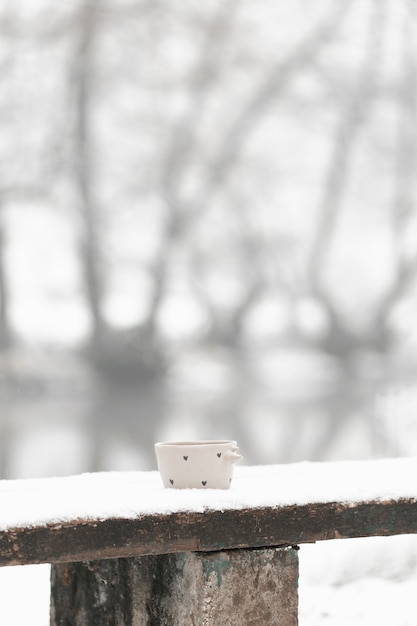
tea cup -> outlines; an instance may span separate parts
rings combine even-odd
[[[164,487],[181,489],[188,488],[200,488],[228,489],[232,481],[234,463],[244,458],[238,453],[238,447],[236,441],[230,440],[202,440],[200,441],[162,442],[155,443],[155,451],[159,470]]]

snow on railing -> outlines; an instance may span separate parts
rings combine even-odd
[[[77,624],[178,625],[291,624],[297,623],[298,545],[327,539],[417,533],[417,461],[412,458],[357,462],[317,463],[237,468],[231,490],[184,490],[164,489],[157,472],[99,473],[72,477],[0,482],[0,565],[52,563],[51,626]]]

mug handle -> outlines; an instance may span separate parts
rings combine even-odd
[[[243,459],[243,456],[234,451],[228,451],[225,455],[224,459],[225,459],[226,462],[235,463]]]

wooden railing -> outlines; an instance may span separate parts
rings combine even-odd
[[[71,478],[0,482],[0,565],[51,563],[51,626],[245,626],[292,625],[298,623],[298,552],[300,544],[332,539],[410,533],[417,533],[417,461],[392,460],[359,463],[307,464],[238,469],[230,491],[198,490],[189,491],[163,490],[156,472],[87,475]]]

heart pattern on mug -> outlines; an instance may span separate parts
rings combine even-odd
[[[177,458],[179,463],[187,462],[187,468],[183,467],[182,474],[175,476],[175,467],[171,468],[174,470],[171,474],[174,478],[167,477],[170,487],[182,488],[184,482],[188,482],[195,487],[220,488],[216,485],[218,480],[217,472],[223,472],[223,464],[227,469],[227,456],[220,452],[214,448],[212,452],[212,462],[207,458],[208,469],[202,471],[211,471],[210,464],[215,477],[213,482],[213,476],[206,474],[206,480],[201,480],[201,477],[194,475],[195,471],[195,462],[198,461],[198,456],[192,453],[182,454],[189,451],[185,449],[179,453]],[[231,485],[232,479],[230,476],[225,476],[223,480],[227,481],[227,485]],[[225,463],[219,463],[220,460],[226,459]],[[223,484],[222,488],[228,488]],[[214,461],[217,457],[218,461]]]

